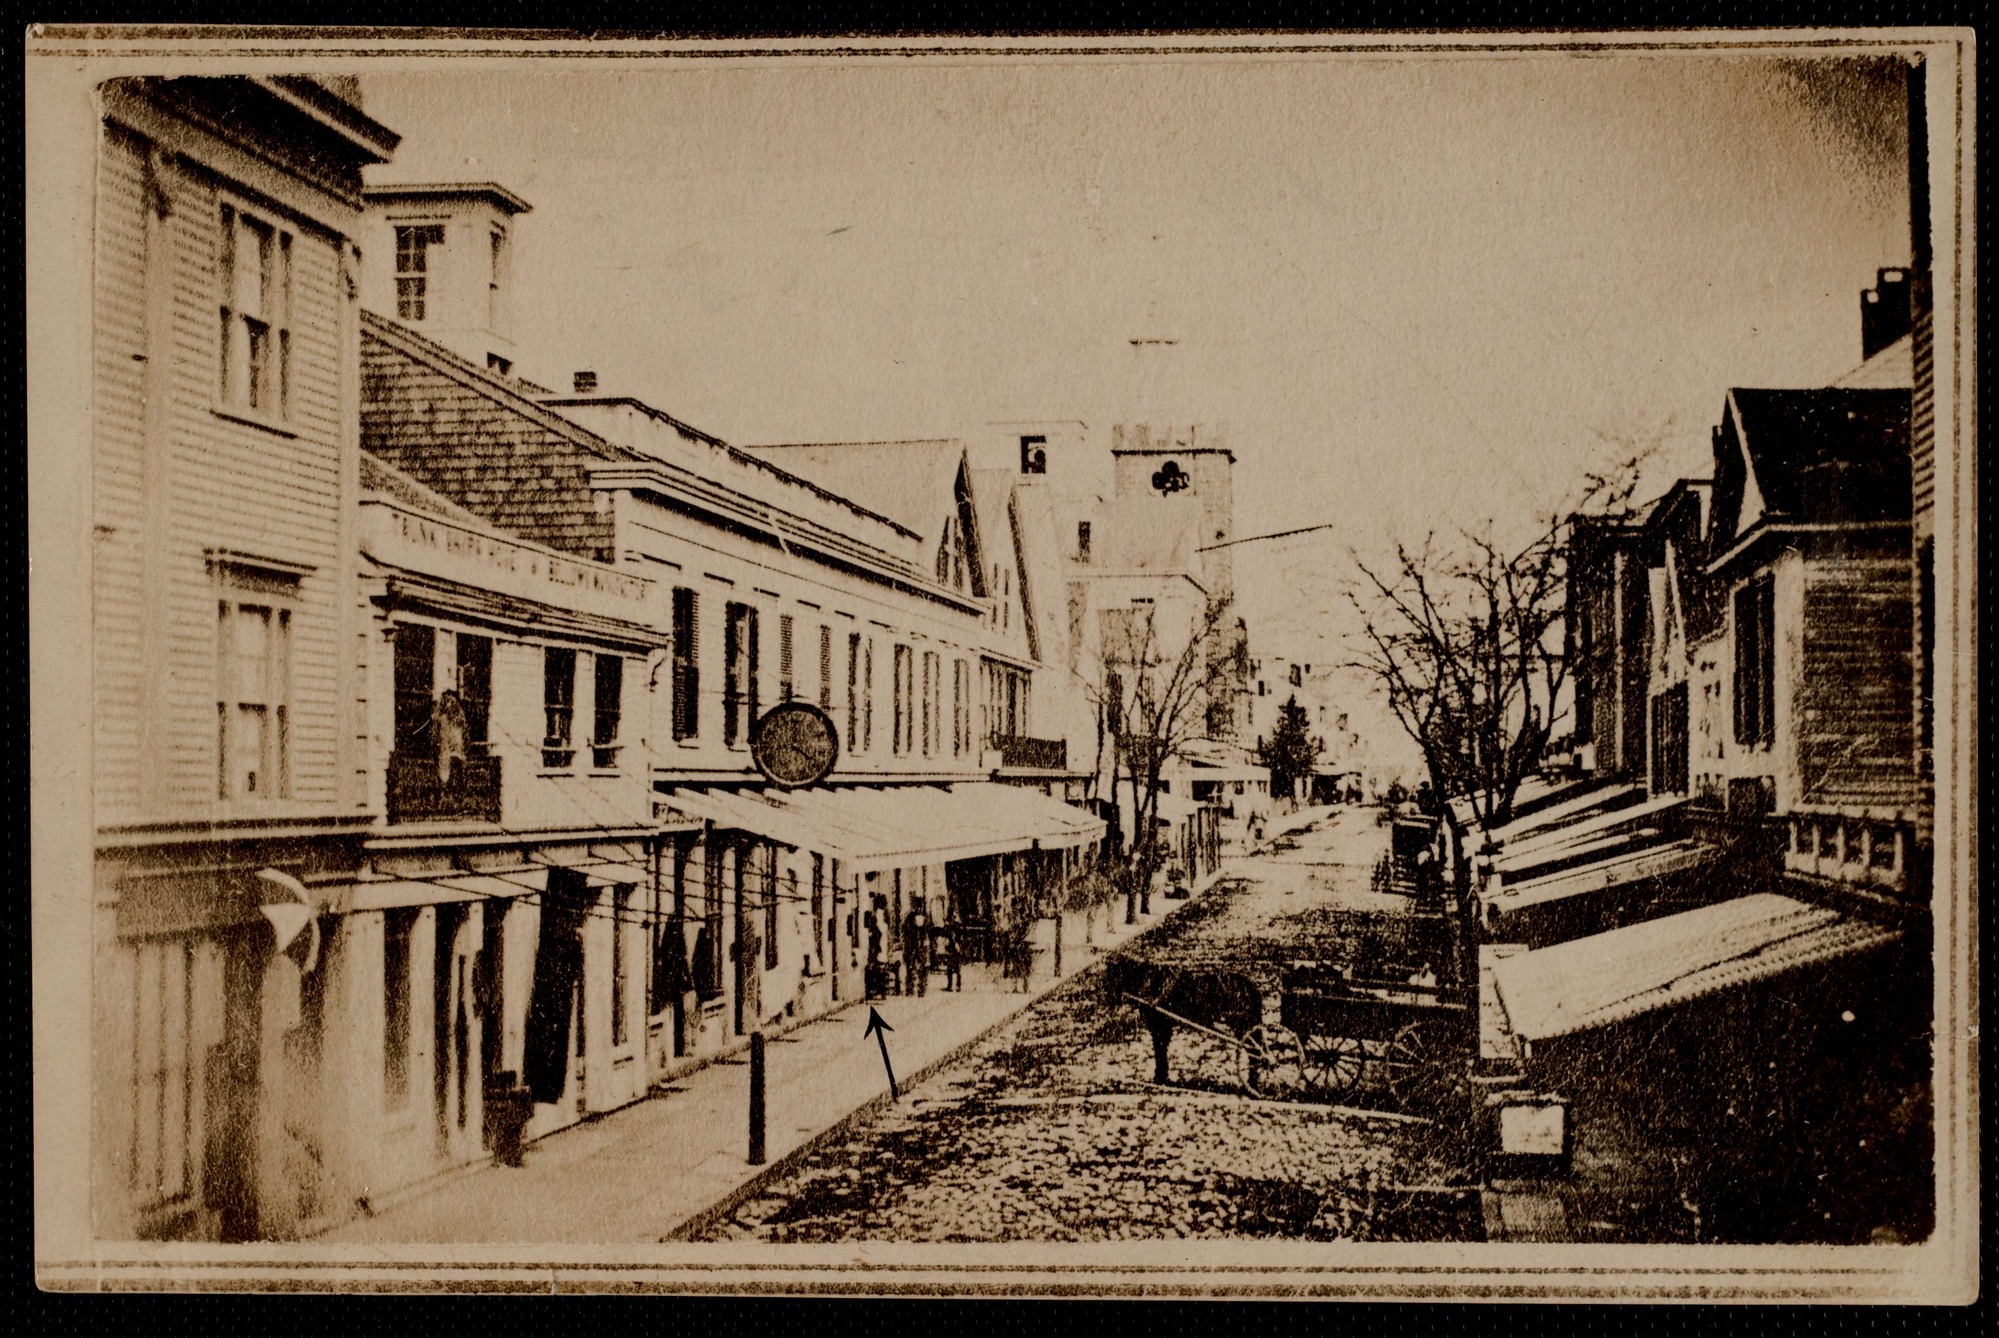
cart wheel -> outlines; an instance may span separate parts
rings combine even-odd
[[[1404,1027],[1391,1041],[1384,1056],[1389,1065],[1389,1085],[1395,1097],[1406,1109],[1430,1109],[1437,1106],[1454,1085],[1450,1047],[1438,1027],[1416,1021]]]
[[[1303,1043],[1304,1061],[1304,1076],[1308,1084],[1326,1095],[1338,1098],[1357,1088],[1366,1064],[1366,1049],[1363,1041],[1353,1037],[1314,1035]]]
[[[1304,1054],[1296,1033],[1281,1025],[1259,1024],[1243,1035],[1237,1054],[1237,1073],[1246,1090],[1258,1096],[1298,1085],[1303,1079]]]

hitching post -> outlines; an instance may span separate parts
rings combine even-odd
[[[748,1153],[748,1164],[763,1165],[766,1159],[765,1134],[765,1038],[762,1030],[752,1032],[750,1039],[750,1079]]]

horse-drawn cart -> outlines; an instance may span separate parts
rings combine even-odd
[[[1174,1028],[1182,1026],[1223,1042],[1233,1052],[1237,1079],[1255,1096],[1300,1089],[1336,1100],[1357,1090],[1365,1073],[1379,1070],[1395,1100],[1410,1110],[1432,1109],[1459,1083],[1469,1061],[1473,1030],[1468,1001],[1457,991],[1439,986],[1428,968],[1400,969],[1381,964],[1363,973],[1350,965],[1320,962],[1288,963],[1281,971],[1276,1022],[1265,1020],[1264,997],[1247,969],[1197,961],[1151,962],[1114,958],[1107,968],[1106,989],[1111,998],[1138,1007],[1153,1037],[1156,1082],[1167,1082],[1167,1046]]]

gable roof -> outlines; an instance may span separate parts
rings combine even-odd
[[[919,535],[927,546],[934,547],[940,539],[944,522],[956,512],[956,485],[967,460],[963,443],[953,438],[874,442],[766,445],[738,447],[741,451],[772,464],[790,474],[851,501]]]
[[[1806,390],[1733,389],[1727,406],[1749,475],[1744,490],[1761,496],[1762,519],[1774,522],[1836,524],[1909,518],[1912,507],[1909,446],[1910,392],[1905,389],[1862,389],[1832,387]]]

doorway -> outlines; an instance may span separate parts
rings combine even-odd
[[[261,922],[230,933],[224,941],[223,1035],[209,1055],[205,1074],[206,1102],[210,1115],[204,1152],[206,1200],[217,1215],[218,1238],[229,1243],[259,1239],[257,1119],[261,1081],[263,975],[274,936]]]
[[[474,970],[475,1001],[478,1023],[479,1086],[482,1098],[481,1145],[490,1151],[495,1135],[489,1117],[495,1106],[491,1099],[504,1069],[505,923],[512,902],[496,898],[481,904],[480,947]]]
[[[443,903],[436,907],[433,986],[434,1106],[438,1154],[450,1162],[474,1158],[485,1140],[474,1113],[483,1105],[473,1087],[475,1011],[473,978],[476,967],[469,905],[462,903]]]

